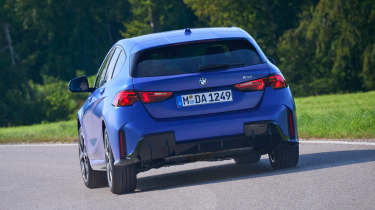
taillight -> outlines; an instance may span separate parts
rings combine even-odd
[[[287,84],[283,76],[281,75],[274,75],[269,77],[268,78],[268,85],[275,89],[278,89],[287,87]]]
[[[117,94],[113,102],[114,107],[115,106],[130,106],[134,104],[136,102],[140,100],[143,103],[148,103],[159,102],[167,99],[172,96],[172,92],[141,92],[133,91],[125,90],[127,91],[122,91]]]
[[[159,102],[168,99],[172,94],[172,92],[137,92],[138,95],[140,99],[143,103],[148,103]]]
[[[113,102],[113,105],[116,106],[130,106],[134,104],[134,103],[138,101],[138,99],[137,94],[133,91],[120,91],[116,96]]]
[[[235,87],[240,90],[254,91],[258,91],[263,90],[265,86],[265,82],[264,79],[259,79],[255,80],[242,83],[236,84]]]
[[[278,89],[287,87],[287,84],[283,76],[281,75],[273,75],[268,77],[250,81],[242,83],[235,84],[234,86],[238,89],[244,91],[259,91],[264,90],[265,86],[269,86],[275,89]]]

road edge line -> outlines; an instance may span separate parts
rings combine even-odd
[[[333,144],[350,145],[360,145],[371,146],[375,146],[375,142],[358,142],[342,141],[333,141],[317,140],[301,140],[298,142],[305,144],[303,143],[312,144]]]
[[[30,143],[32,144],[0,144],[0,147],[48,147],[65,146],[75,146],[78,144],[76,143],[44,143],[46,144],[34,143],[36,144]]]

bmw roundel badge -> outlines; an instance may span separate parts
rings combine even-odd
[[[200,78],[199,82],[201,86],[205,86],[207,83],[207,79],[205,78]]]

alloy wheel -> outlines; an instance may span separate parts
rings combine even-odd
[[[83,179],[85,183],[88,181],[89,166],[89,162],[85,146],[84,145],[84,139],[82,135],[80,135],[79,142],[79,156],[80,162],[81,174]]]
[[[113,164],[112,154],[111,150],[107,133],[105,135],[105,157],[106,165],[107,177],[108,183],[110,187],[112,186],[113,172],[113,167],[112,162]]]

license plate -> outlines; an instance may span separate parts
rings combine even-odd
[[[224,90],[222,91],[217,91],[201,93],[194,94],[182,95],[177,97],[177,103],[178,107],[184,107],[197,105],[210,104],[228,102],[232,101],[232,94],[231,90]]]

